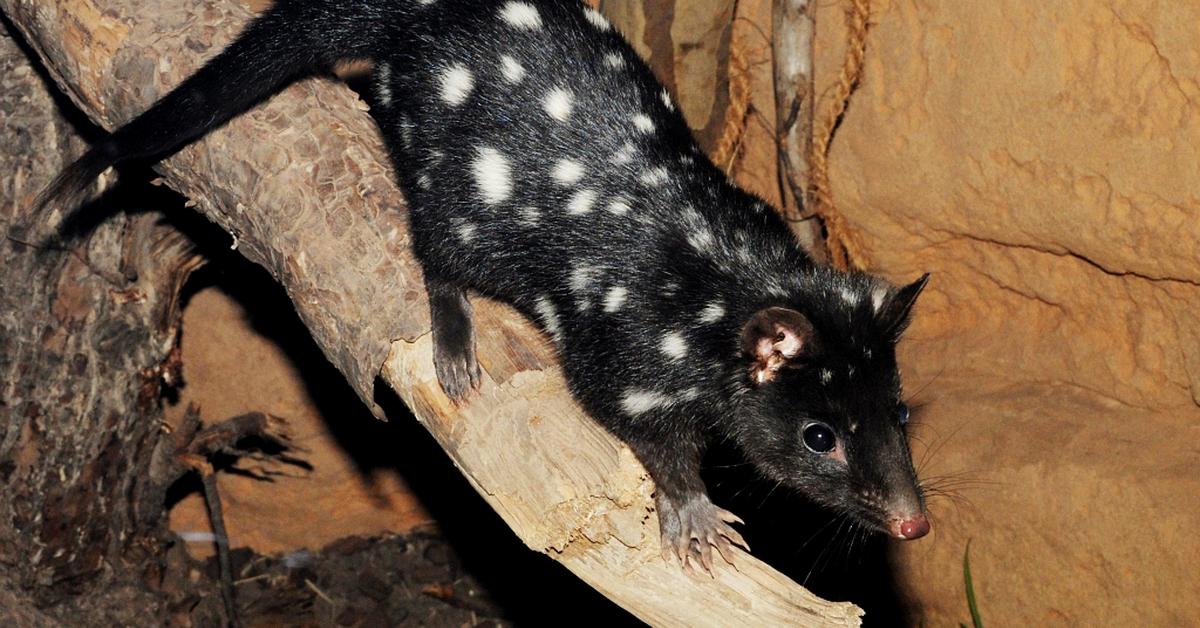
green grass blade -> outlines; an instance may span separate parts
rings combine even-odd
[[[970,541],[969,539],[964,553],[963,568],[963,575],[967,601],[971,617],[973,628],[983,628],[983,625],[976,598],[972,578],[969,557]]]

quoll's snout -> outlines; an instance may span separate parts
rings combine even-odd
[[[898,517],[894,518],[889,521],[889,532],[894,537],[903,540],[912,540],[920,538],[926,535],[930,529],[930,525],[926,516],[922,512],[918,514],[906,517]]]

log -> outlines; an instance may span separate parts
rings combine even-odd
[[[231,234],[231,244],[281,282],[317,343],[366,403],[382,414],[374,393],[378,376],[401,396],[484,498],[530,548],[546,553],[632,613],[654,625],[722,626],[735,625],[858,625],[861,611],[851,604],[825,602],[749,555],[739,555],[736,569],[720,564],[714,580],[692,577],[659,556],[658,527],[651,501],[652,483],[629,450],[588,418],[570,398],[550,348],[533,327],[507,306],[478,302],[479,356],[486,375],[481,394],[463,408],[454,407],[440,392],[432,367],[427,305],[418,268],[409,251],[403,200],[392,179],[385,150],[363,104],[346,87],[321,78],[301,82],[159,164],[167,184],[194,200],[196,209]],[[141,111],[228,42],[251,15],[233,1],[185,0],[157,4],[131,0],[0,0],[0,6],[33,46],[62,88],[88,116],[109,129]]]

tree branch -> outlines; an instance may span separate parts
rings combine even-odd
[[[531,548],[548,553],[597,589],[648,622],[659,625],[857,625],[861,611],[852,605],[825,602],[748,555],[740,555],[737,570],[721,564],[715,581],[693,579],[659,557],[657,522],[651,511],[651,483],[629,450],[585,416],[569,397],[552,354],[532,326],[508,308],[494,303],[478,304],[479,354],[486,375],[481,397],[458,409],[440,393],[432,367],[427,306],[419,270],[409,251],[403,200],[392,179],[382,143],[361,102],[347,88],[326,80],[308,80],[298,84],[161,163],[168,184],[196,201],[196,208],[231,234],[236,247],[282,283],[319,346],[371,407],[377,373],[396,390],[489,503]],[[0,5],[36,49],[60,85],[91,118],[109,129],[141,111],[228,42],[250,16],[233,1],[185,0],[157,4],[129,0],[0,0]]]

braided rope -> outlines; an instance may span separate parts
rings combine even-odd
[[[725,111],[723,129],[711,153],[711,160],[727,174],[731,176],[736,162],[741,152],[744,134],[748,124],[751,97],[749,61],[731,32],[728,71],[728,92],[730,100]]]
[[[809,157],[811,197],[813,201],[813,211],[821,217],[827,233],[827,245],[833,265],[841,270],[865,268],[867,256],[859,234],[847,225],[834,203],[829,181],[828,156],[833,135],[861,78],[866,47],[870,0],[851,0],[851,6],[847,12],[848,44],[842,70],[820,126],[815,132]]]

